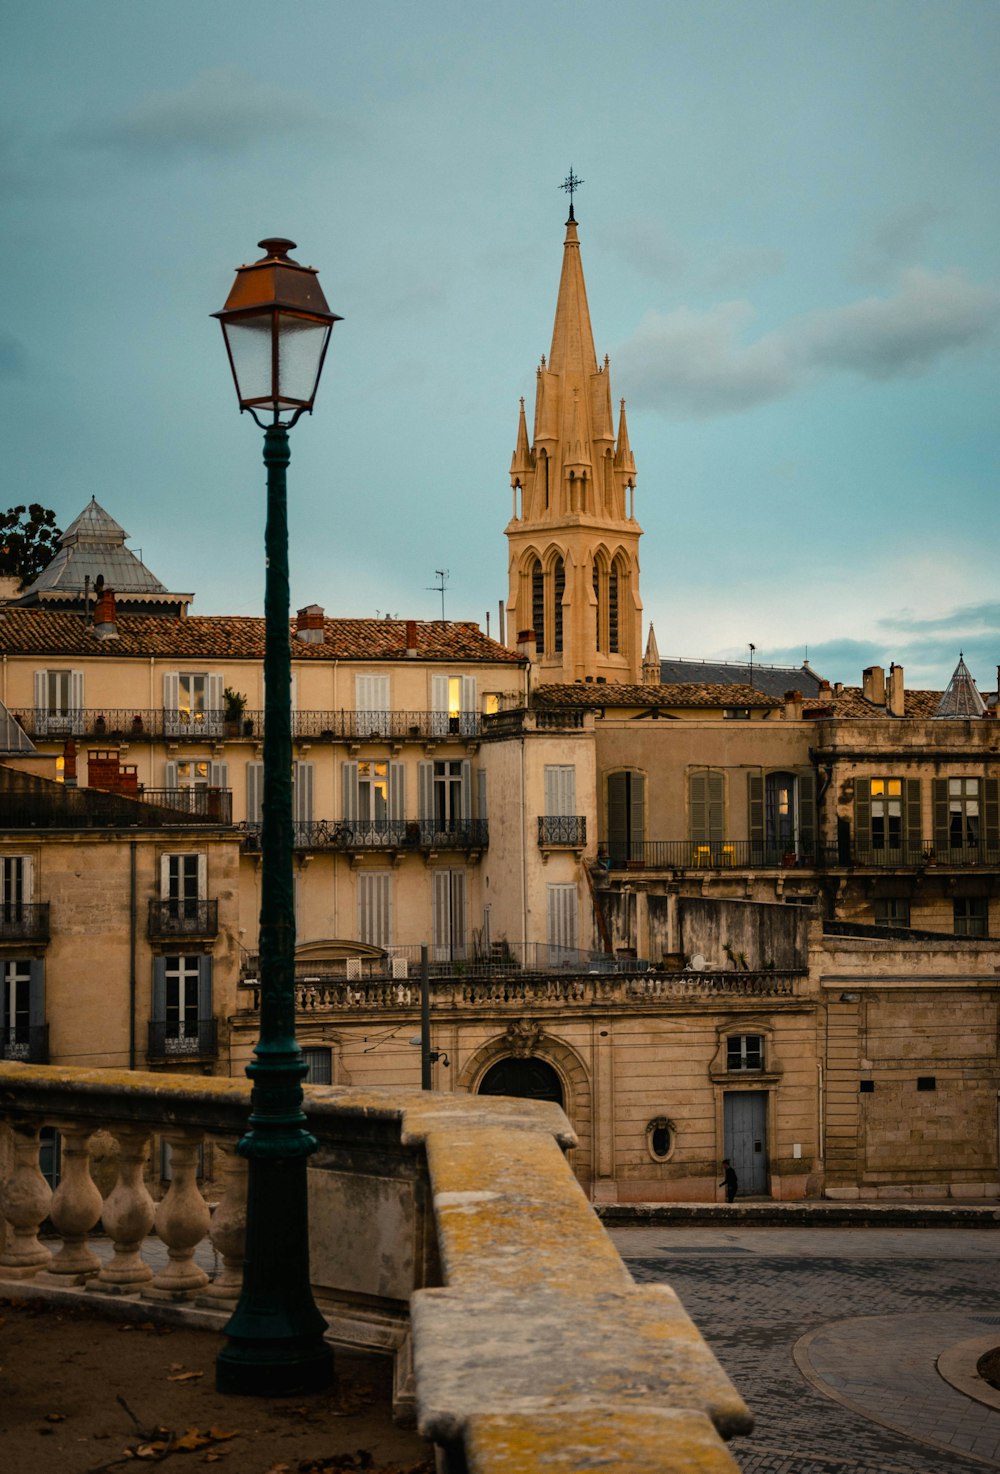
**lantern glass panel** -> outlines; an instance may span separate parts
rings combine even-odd
[[[313,399],[325,347],[330,331],[330,324],[312,321],[284,314],[279,314],[279,393],[282,401],[294,405],[309,404]]]
[[[266,312],[256,316],[231,319],[223,324],[232,361],[238,396],[242,404],[271,399],[273,395],[272,382],[272,313]]]

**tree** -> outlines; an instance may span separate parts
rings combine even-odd
[[[39,504],[15,506],[0,514],[0,575],[19,577],[25,584],[33,581],[52,560],[57,551],[61,531],[56,524],[55,513]]]

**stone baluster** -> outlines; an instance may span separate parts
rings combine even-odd
[[[208,1235],[211,1213],[197,1183],[198,1153],[203,1137],[201,1132],[177,1128],[161,1133],[171,1150],[171,1178],[168,1190],[156,1208],[155,1221],[156,1232],[167,1248],[169,1263],[153,1277],[143,1292],[144,1297],[171,1300],[189,1300],[201,1292],[208,1283],[208,1274],[194,1262],[195,1248]]]
[[[12,1123],[13,1169],[8,1177],[0,1186],[0,1210],[13,1229],[12,1238],[0,1256],[0,1277],[11,1279],[32,1277],[51,1263],[51,1253],[38,1240],[38,1230],[48,1213],[53,1192],[39,1169],[40,1124],[17,1119]]]
[[[103,1205],[101,1195],[90,1174],[90,1143],[95,1127],[69,1121],[59,1121],[57,1125],[62,1137],[60,1181],[51,1200],[50,1219],[62,1239],[62,1246],[50,1264],[50,1272],[66,1283],[82,1283],[99,1272],[102,1263],[87,1245],[87,1237],[101,1217]]]
[[[241,1291],[245,1256],[247,1181],[247,1160],[236,1153],[235,1144],[216,1144],[216,1150],[223,1156],[222,1167],[223,1196],[211,1219],[210,1236],[214,1247],[222,1260],[222,1269],[204,1291],[202,1302],[220,1308],[227,1304],[235,1305]]]
[[[143,1169],[148,1154],[149,1133],[142,1129],[114,1128],[119,1145],[118,1177],[114,1188],[103,1206],[102,1223],[113,1244],[113,1257],[99,1272],[94,1288],[111,1293],[129,1293],[137,1291],[152,1277],[152,1272],[139,1253],[143,1241],[153,1226],[155,1206],[143,1179]]]

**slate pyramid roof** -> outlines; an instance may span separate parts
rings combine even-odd
[[[165,586],[125,544],[128,534],[93,497],[90,502],[60,537],[58,551],[51,562],[25,591],[17,602],[23,604],[46,604],[66,608],[82,604],[87,586],[93,592],[100,576],[106,586],[114,590],[119,606],[163,606],[163,612],[180,613],[191,599],[191,594],[170,594]]]
[[[938,718],[968,718],[981,717],[986,710],[986,706],[964,661],[964,655],[960,651],[960,658],[946,690],[942,695],[933,714]]]

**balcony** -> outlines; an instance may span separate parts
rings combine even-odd
[[[28,1064],[47,1065],[49,1060],[48,1025],[15,1025],[10,1028],[0,1028],[0,1059],[22,1062]]]
[[[938,850],[923,842],[897,846],[874,846],[847,839],[836,845],[801,844],[779,845],[763,841],[726,839],[713,841],[674,840],[615,843],[600,846],[597,865],[605,870],[698,871],[864,868],[883,869],[924,869],[935,866],[946,869],[1000,869],[1000,848],[983,844]]]
[[[186,827],[202,825],[228,826],[231,822],[232,795],[230,790],[218,788],[190,789],[140,789],[135,796],[90,788],[71,788],[51,784],[42,791],[8,789],[4,791],[0,831],[47,829],[137,828],[152,829],[177,826]]]
[[[586,1200],[564,1155],[576,1140],[561,1109],[543,1102],[392,1089],[305,1087],[306,1126],[321,1146],[310,1167],[309,1232],[313,1292],[337,1343],[394,1356],[396,1416],[417,1415],[420,1434],[434,1442],[442,1473],[549,1467],[552,1453],[586,1439],[587,1457],[596,1463],[686,1474],[735,1468],[720,1440],[752,1431],[751,1415],[670,1289],[634,1282]],[[55,1072],[10,1062],[0,1066],[0,1210],[11,1225],[0,1259],[5,1294],[32,1299],[37,1275],[61,1283],[64,1302],[155,1321],[178,1312],[212,1330],[227,1322],[243,1283],[247,1163],[232,1150],[250,1111],[250,1085],[240,1079],[131,1074],[65,1068]],[[73,1150],[73,1166],[53,1193],[39,1170],[41,1129],[56,1124]],[[152,1140],[171,1147],[172,1174],[165,1195],[156,1205],[143,1178]],[[217,1167],[212,1214],[197,1182],[199,1151],[208,1138]],[[99,1151],[115,1183],[107,1197],[90,1189],[91,1165]],[[168,1252],[158,1272],[142,1257],[153,1226]],[[195,1256],[207,1238],[218,1252],[214,1279]],[[100,1259],[87,1242],[100,1223],[112,1248]],[[49,1356],[59,1363],[58,1322],[53,1320]],[[294,1430],[289,1429],[291,1463],[298,1464]]]
[[[147,935],[150,941],[167,941],[178,938],[191,939],[212,939],[218,934],[218,900],[188,899],[158,900],[152,899],[149,903]]]
[[[487,820],[458,820],[443,829],[433,820],[321,820],[293,825],[294,849],[317,851],[330,850],[350,854],[380,852],[450,850],[477,851],[487,847],[489,840]],[[243,823],[238,826],[244,836],[243,849],[246,854],[260,851],[262,826],[255,823]]]
[[[540,848],[564,848],[581,849],[586,846],[586,816],[564,816],[538,816],[538,844]]]
[[[246,709],[237,720],[228,720],[223,710],[194,712],[161,708],[145,709],[105,707],[54,712],[32,707],[12,714],[25,732],[34,739],[54,741],[70,737],[108,742],[180,741],[190,743],[244,740],[261,741],[264,731],[264,711]],[[343,710],[301,710],[292,712],[292,738],[337,743],[478,740],[482,733],[484,719],[479,712],[361,711]]]
[[[25,942],[48,943],[50,939],[49,903],[28,903],[16,901],[0,901],[0,944],[11,942]]]
[[[197,1060],[211,1060],[217,1057],[217,1027],[215,1018],[192,1020],[162,1020],[149,1022],[147,1057],[150,1061],[175,1063]]]

